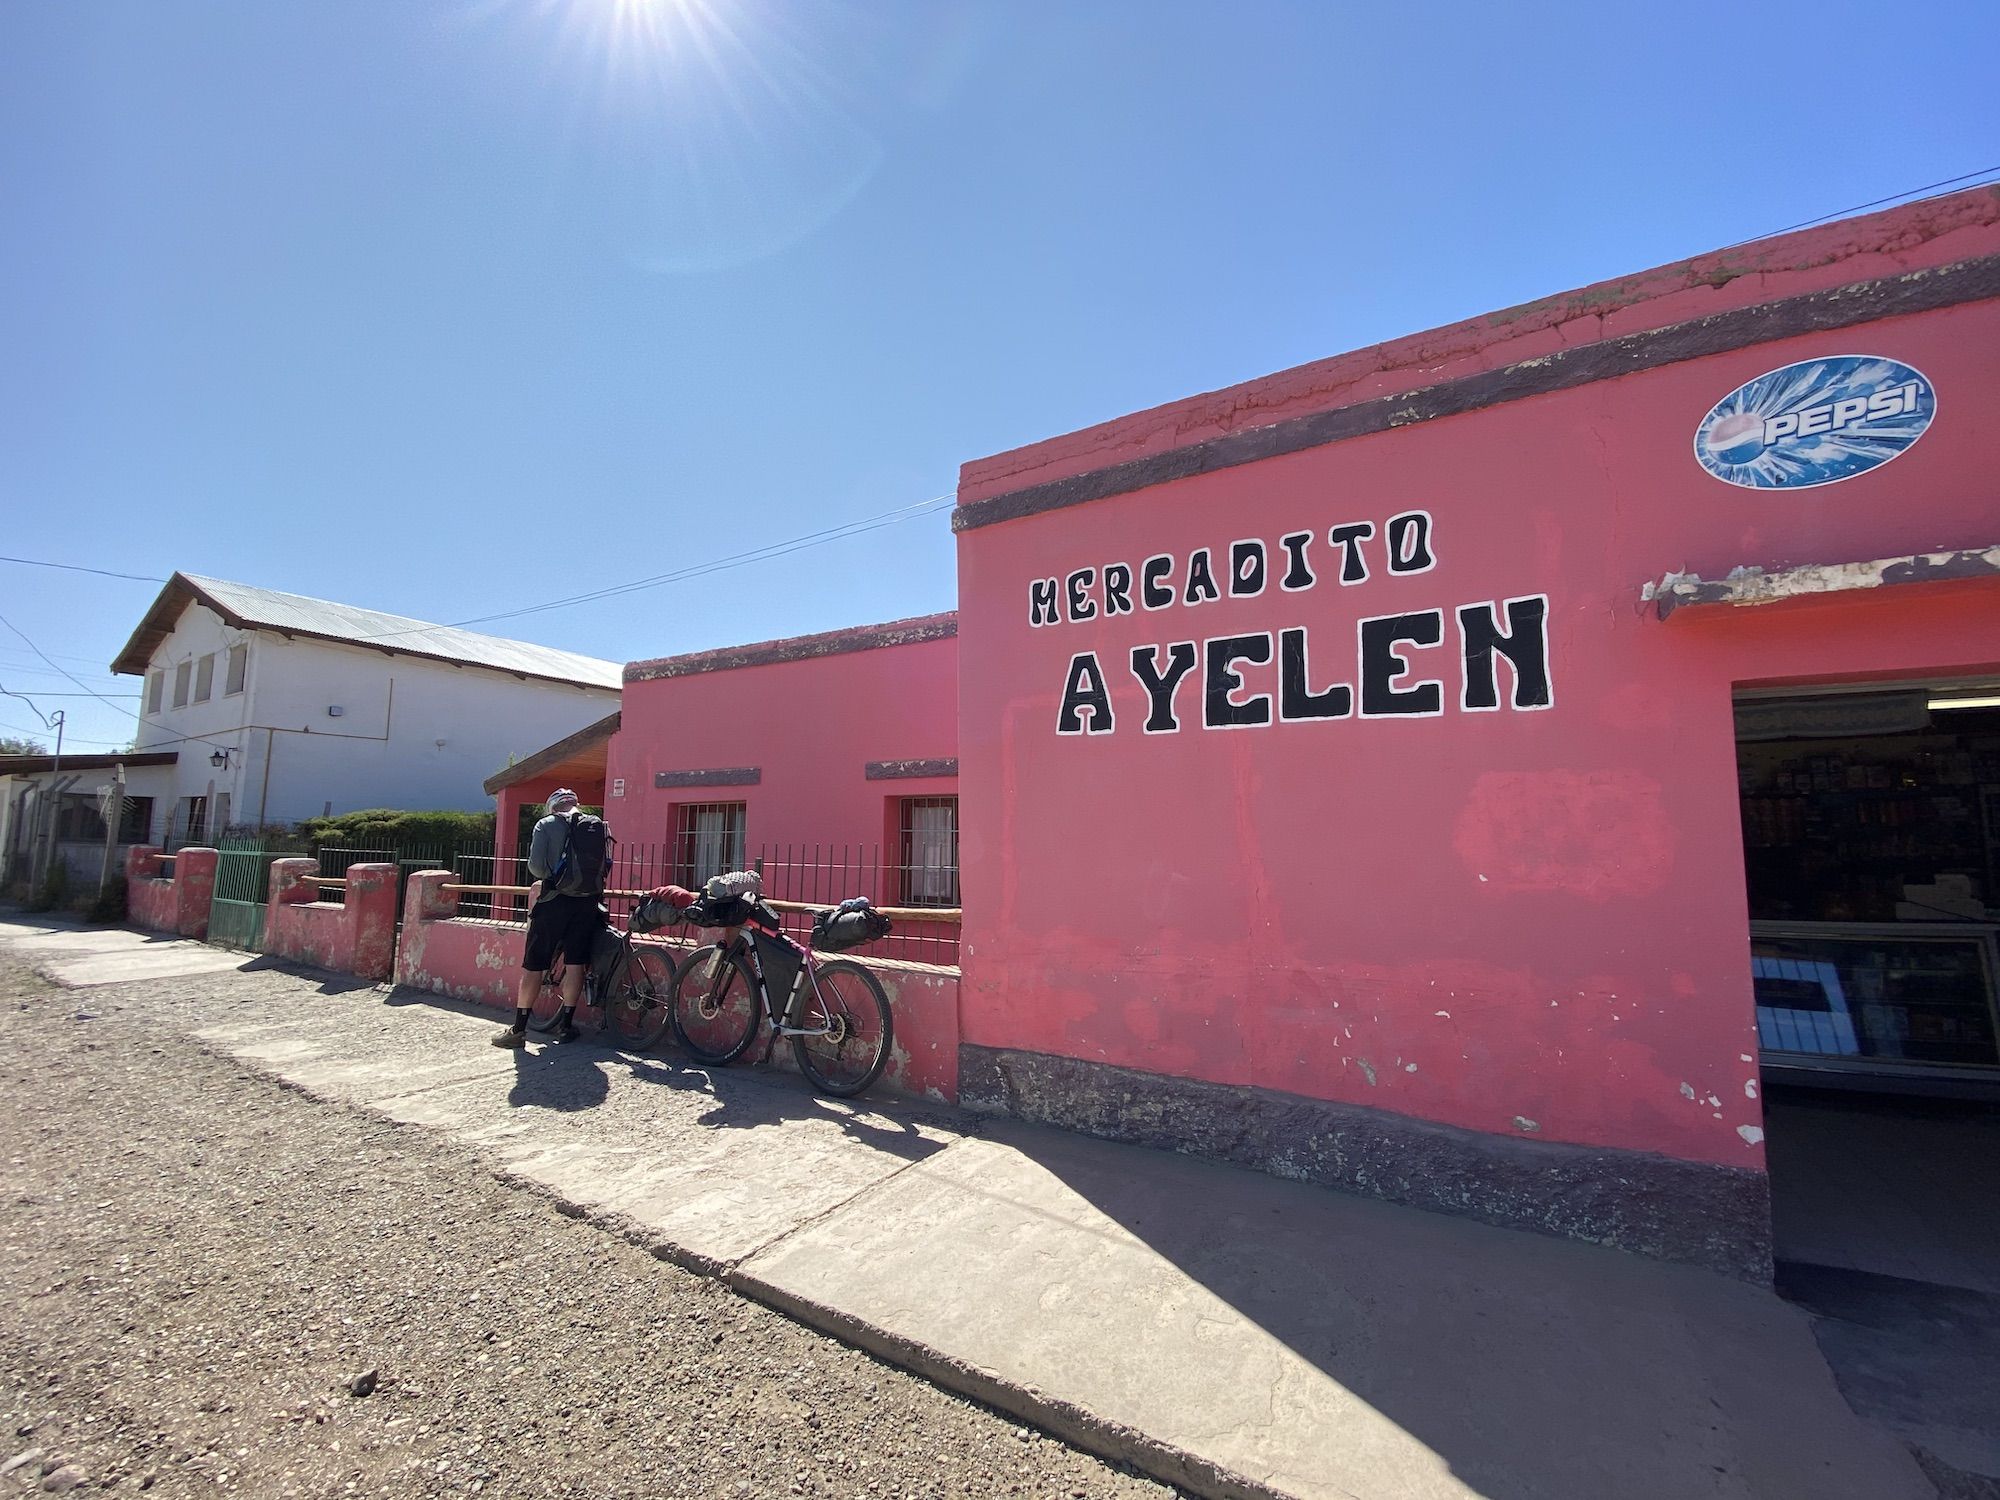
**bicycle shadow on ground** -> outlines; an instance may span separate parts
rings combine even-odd
[[[692,1122],[706,1129],[750,1129],[800,1121],[828,1121],[859,1142],[908,1162],[921,1160],[977,1128],[972,1120],[943,1105],[903,1099],[874,1090],[858,1099],[830,1099],[815,1093],[798,1074],[764,1061],[764,1039],[755,1042],[740,1062],[725,1068],[697,1064],[666,1040],[643,1052],[621,1049],[602,1036],[559,1045],[531,1034],[525,1050],[515,1053],[516,1081],[509,1094],[509,1103],[575,1112],[602,1104],[611,1092],[611,1066],[621,1066],[632,1081],[708,1098],[709,1103]],[[383,994],[382,1005],[392,1008],[421,1007],[492,1024],[496,1031],[511,1019],[512,1009],[399,986]]]
[[[743,1062],[726,1069],[716,1068],[677,1058],[677,1082],[684,1088],[695,1078],[713,1103],[694,1122],[704,1130],[752,1129],[808,1120],[830,1122],[849,1138],[907,1162],[922,1161],[971,1131],[969,1120],[942,1118],[937,1110],[924,1111],[904,1100],[867,1094],[858,1098],[840,1099],[819,1095],[801,1076],[771,1066],[751,1070]]]

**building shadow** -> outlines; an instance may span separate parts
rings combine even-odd
[[[1531,1232],[1508,1230],[1163,1152],[998,1120],[983,1133],[1056,1181],[1016,1192],[1008,1175],[959,1185],[1004,1201],[991,1220],[997,1245],[1026,1220],[1065,1226],[1095,1243],[1137,1242],[1143,1273],[1072,1285],[1076,1259],[1057,1247],[1046,1271],[1005,1251],[961,1274],[994,1278],[1019,1272],[1029,1322],[1051,1296],[1139,1297],[1101,1321],[1101,1352],[1084,1355],[1174,1372],[1198,1349],[1216,1364],[1160,1376],[1163,1387],[1205,1388],[1175,1420],[1188,1429],[1266,1422],[1280,1443],[1286,1411],[1303,1431],[1333,1419],[1353,1440],[1337,1458],[1302,1443],[1299,1459],[1339,1473],[1292,1471],[1300,1493],[1378,1493],[1454,1494],[1460,1485],[1489,1500],[1616,1496],[1621,1500],[1678,1500],[1690,1494],[1808,1499],[1885,1494],[1829,1467],[1855,1440],[1824,1447],[1809,1419],[1839,1397],[1796,1313],[1768,1290],[1713,1273]],[[1420,1443],[1402,1446],[1409,1473],[1372,1469],[1386,1450],[1385,1421]],[[1444,1473],[1422,1474],[1426,1448]]]
[[[312,982],[320,993],[328,995],[342,995],[367,990],[384,989],[383,983],[351,974],[319,968],[305,963],[263,954],[257,954],[238,966],[236,971],[246,973],[277,972]]]

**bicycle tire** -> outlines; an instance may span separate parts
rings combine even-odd
[[[698,1061],[712,1065],[729,1064],[742,1054],[756,1035],[761,1012],[756,986],[743,955],[712,944],[696,949],[682,964],[675,978],[670,1013],[675,1034],[682,1048]]]
[[[656,1044],[671,1026],[670,1002],[676,970],[668,955],[656,947],[633,943],[613,979],[602,1012],[605,1030],[625,1050],[644,1051]]]
[[[551,1031],[561,1003],[559,982],[553,982],[551,978],[552,970],[544,973],[526,1024],[529,1031],[539,1035],[546,1035]]]
[[[790,1024],[805,1027],[826,1024],[833,1027],[836,1035],[795,1035],[790,1039],[800,1072],[822,1093],[847,1098],[863,1092],[877,1080],[886,1065],[893,1045],[893,1020],[889,1002],[877,978],[863,966],[850,960],[831,960],[820,964],[798,1007],[802,1016]]]

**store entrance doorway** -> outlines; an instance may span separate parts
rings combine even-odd
[[[1752,963],[1778,1289],[1814,1312],[1817,1337],[1851,1403],[1917,1448],[1931,1472],[2000,1482],[2000,1089],[2000,954],[2000,683],[1940,682],[1739,696],[1735,717]]]
[[[1996,1021],[1996,980],[2000,974],[2000,683],[1908,685],[1842,693],[1786,694],[1740,699],[1736,709],[1739,777],[1758,1027],[1765,1081],[1931,1095],[1965,1093],[2000,1098],[2000,1021]]]

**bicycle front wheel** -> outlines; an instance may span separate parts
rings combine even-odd
[[[673,990],[674,966],[658,947],[632,944],[603,1004],[604,1026],[617,1045],[627,1050],[644,1051],[657,1043],[671,1025],[669,1005]]]
[[[527,1026],[529,1030],[538,1034],[547,1034],[551,1029],[561,1004],[560,989],[560,970],[551,970],[544,974],[529,1015]]]
[[[748,1047],[757,1029],[759,1012],[755,997],[755,988],[745,959],[717,944],[696,949],[683,963],[675,979],[669,1011],[675,1033],[684,1049],[699,1062],[718,1065],[733,1061]]]
[[[832,960],[819,965],[801,1005],[802,1015],[792,1023],[806,1033],[791,1037],[795,1058],[802,1074],[821,1092],[842,1097],[859,1094],[875,1082],[888,1061],[893,1039],[892,1011],[878,980],[864,967],[850,960]]]

